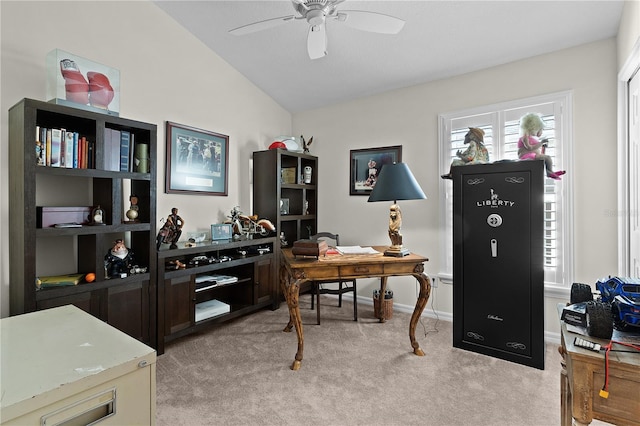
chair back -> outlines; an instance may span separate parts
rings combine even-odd
[[[312,240],[318,240],[322,239],[327,240],[334,240],[332,241],[336,244],[328,244],[331,246],[339,246],[339,235],[337,234],[332,233],[328,232],[319,232],[314,235],[310,236]]]

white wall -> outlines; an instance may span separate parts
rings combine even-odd
[[[158,200],[157,207],[158,217],[166,217],[172,207],[177,206],[186,222],[184,232],[208,229],[211,223],[221,222],[234,206],[239,205],[248,212],[251,207],[249,159],[252,151],[266,149],[274,136],[291,133],[291,115],[166,15],[161,9],[149,2],[49,2],[23,2],[1,1],[0,5],[1,23],[1,90],[0,113],[1,132],[0,155],[0,281],[0,317],[9,316],[8,215],[8,109],[24,97],[46,100],[45,71],[45,57],[48,52],[57,48],[118,69],[121,73],[121,117],[153,123],[158,126]],[[213,197],[164,194],[165,131],[164,124],[166,120],[230,135],[228,197]]]
[[[640,39],[640,1],[636,0],[627,0],[624,5],[623,12],[619,28],[619,31],[617,39],[618,49],[618,56],[617,60],[618,66],[618,71],[625,64],[635,45]]]
[[[367,203],[367,197],[348,195],[349,149],[394,145],[403,145],[402,158],[410,167],[429,198],[425,200],[402,202],[404,243],[408,248],[429,258],[425,271],[433,276],[439,272],[439,245],[443,239],[439,217],[438,114],[484,105],[568,90],[574,94],[574,118],[575,156],[572,169],[568,170],[575,182],[573,195],[575,202],[575,281],[593,283],[602,276],[617,273],[616,218],[606,214],[607,209],[615,208],[617,196],[615,171],[616,159],[616,47],[615,39],[609,39],[460,76],[411,87],[312,111],[293,114],[294,133],[314,138],[312,153],[320,157],[319,228],[337,231],[346,244],[388,244],[388,203]],[[394,278],[387,284],[393,289],[396,304],[415,305],[416,293],[412,279]],[[452,314],[452,285],[440,283],[433,293],[433,306],[436,311]],[[556,306],[560,300],[546,297],[546,331],[558,331]],[[379,285],[375,280],[363,281],[358,287],[360,296],[371,297],[372,289]],[[491,291],[491,281],[487,280],[487,291]]]

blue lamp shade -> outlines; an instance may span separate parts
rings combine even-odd
[[[375,185],[368,199],[368,202],[387,201],[410,200],[426,199],[427,197],[416,180],[406,163],[401,163],[387,164],[382,167]]]

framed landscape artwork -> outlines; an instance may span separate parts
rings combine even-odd
[[[391,164],[401,162],[402,146],[394,146],[354,150],[350,150],[350,195],[370,195],[379,175],[380,171],[385,164]]]
[[[177,193],[226,196],[228,191],[228,162],[229,136],[166,121],[166,142],[167,146],[166,159],[166,172],[165,193]]]

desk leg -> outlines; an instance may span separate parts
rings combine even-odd
[[[303,329],[299,307],[299,289],[302,282],[307,281],[303,278],[297,278],[293,279],[287,274],[281,274],[281,282],[286,299],[289,311],[289,322],[283,331],[287,332],[291,332],[291,325],[295,326],[298,342],[298,347],[294,362],[291,367],[292,370],[298,370],[301,366],[301,362],[303,358],[303,350],[304,344]]]
[[[559,346],[558,351],[562,357],[561,364],[560,382],[561,398],[561,426],[572,426],[571,405],[572,407],[570,389],[568,375],[567,376],[565,353],[563,346]]]
[[[280,282],[281,290],[285,298],[288,307],[290,306],[289,299],[289,291],[288,291],[290,279],[289,273],[285,267],[280,267]],[[291,309],[289,308],[290,315],[288,323],[283,330],[283,332],[290,332],[294,325],[293,320],[291,313]]]
[[[424,356],[424,352],[420,347],[415,337],[415,332],[418,322],[430,296],[431,288],[431,283],[429,277],[424,274],[422,268],[418,268],[413,275],[420,283],[420,291],[413,314],[410,321],[409,335],[414,354],[420,356]]]

